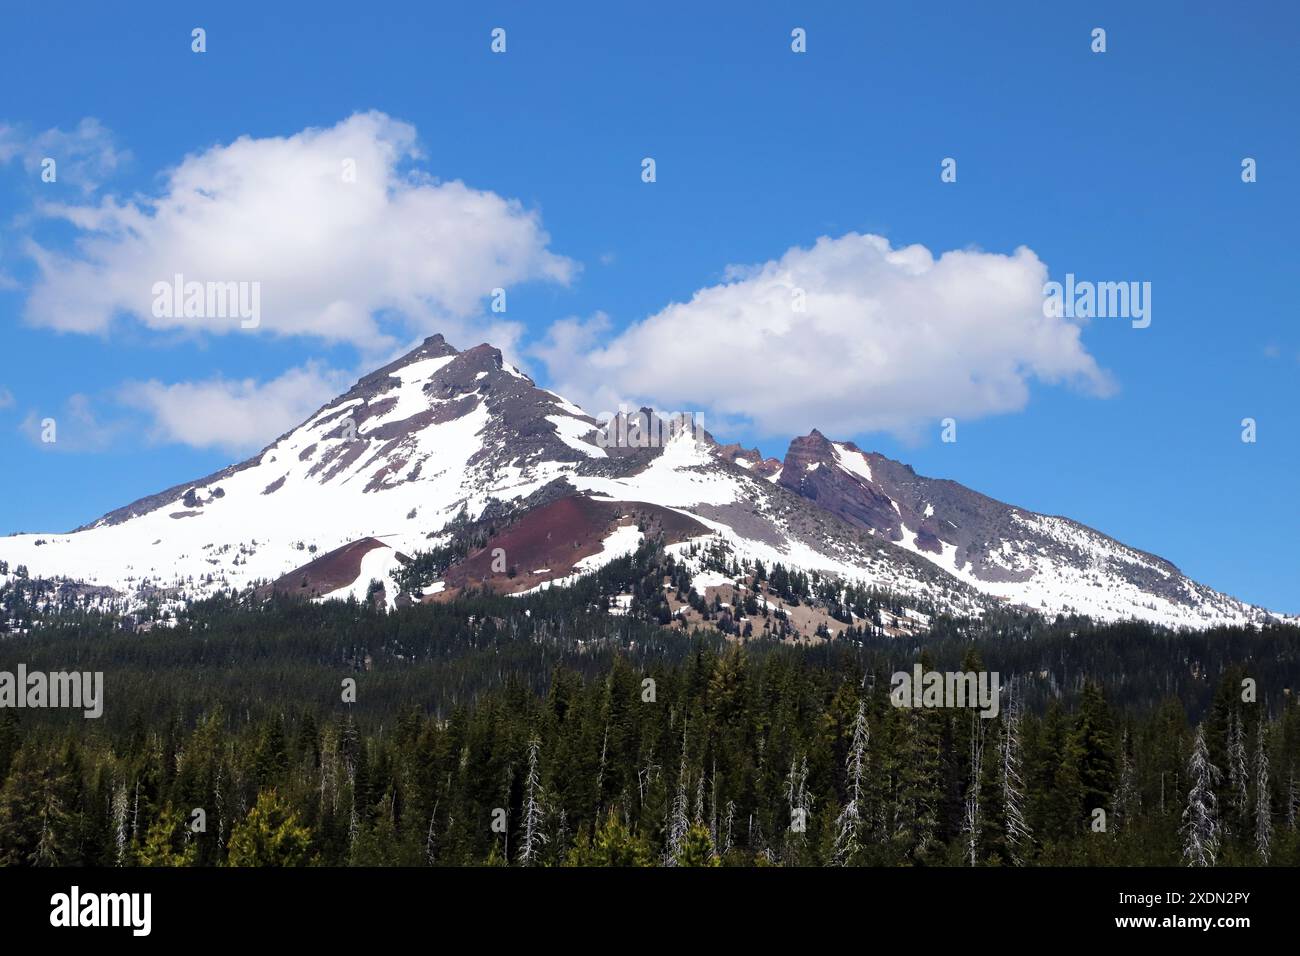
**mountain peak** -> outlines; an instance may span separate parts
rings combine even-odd
[[[357,383],[357,387],[384,380],[399,370],[424,360],[458,355],[458,351],[446,342],[443,335],[439,333],[428,337],[418,346],[378,369],[362,377]]]
[[[700,426],[689,441],[649,408],[619,414],[637,420],[637,442],[610,446],[607,427],[558,394],[539,387],[486,342],[461,352],[433,334],[404,355],[371,373],[250,459],[132,503],[69,535],[17,535],[0,541],[0,558],[38,574],[69,576],[139,599],[187,600],[225,588],[284,578],[305,595],[303,563],[343,552],[350,583],[332,591],[333,573],[324,575],[318,596],[366,595],[370,580],[390,580],[403,558],[442,543],[461,514],[474,521],[508,522],[571,496],[599,501],[583,527],[557,519],[573,509],[556,507],[510,533],[525,563],[518,571],[529,587],[591,569],[637,546],[648,507],[683,520],[741,556],[825,573],[920,599],[951,613],[971,613],[1004,601],[1043,611],[1088,613],[1103,619],[1131,616],[1190,626],[1267,618],[1265,613],[1189,580],[1172,565],[1074,522],[1005,505],[956,483],[917,476],[910,467],[814,430],[792,440],[782,463],[736,444],[720,444]]]

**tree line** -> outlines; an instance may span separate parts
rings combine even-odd
[[[617,653],[603,672],[587,674],[559,665],[542,692],[511,676],[440,717],[411,706],[378,721],[361,721],[346,704],[329,710],[284,700],[253,720],[214,708],[190,722],[182,713],[147,723],[32,722],[7,709],[0,718],[0,862],[9,865],[866,865],[1212,865],[1300,863],[1296,772],[1300,763],[1300,709],[1290,698],[1273,710],[1243,694],[1244,670],[1226,671],[1198,723],[1174,697],[1139,715],[1115,707],[1102,686],[1088,681],[1072,699],[1055,698],[1038,714],[1024,706],[1029,675],[1013,678],[997,718],[958,708],[902,708],[891,703],[889,674],[860,670],[854,654],[819,662],[802,651],[694,644],[679,662],[647,664]],[[977,649],[967,648],[963,668],[984,668]],[[358,702],[368,693],[363,673],[357,679]]]

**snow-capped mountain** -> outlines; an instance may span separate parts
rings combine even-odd
[[[0,559],[35,576],[60,576],[115,590],[126,598],[183,601],[221,589],[290,579],[310,597],[364,596],[372,580],[383,582],[390,605],[398,596],[392,574],[407,557],[443,542],[456,521],[497,518],[510,528],[498,543],[511,565],[513,592],[562,582],[634,549],[646,533],[663,533],[672,548],[707,538],[744,558],[822,572],[885,588],[955,613],[976,613],[1002,600],[1049,612],[1077,610],[1105,618],[1135,617],[1191,626],[1264,619],[1267,613],[1190,581],[1172,565],[1063,518],[1046,517],[995,502],[953,482],[921,478],[906,466],[814,433],[794,441],[782,464],[646,410],[622,414],[608,427],[504,361],[499,350],[484,344],[460,353],[435,335],[413,351],[369,375],[248,461],[136,501],[68,534],[22,534],[0,539]],[[434,589],[472,583],[489,572],[485,549]]]
[[[1105,620],[1132,616],[1164,623],[1192,625],[1258,619],[1260,610],[1189,579],[1167,560],[1132,548],[1068,518],[1038,514],[997,501],[953,481],[918,476],[911,467],[876,453],[864,452],[851,442],[834,442],[816,431],[792,441],[777,482],[860,528],[919,555],[985,594],[1046,612],[1069,608]]]

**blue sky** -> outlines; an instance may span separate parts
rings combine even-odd
[[[248,401],[216,406],[248,419],[241,428],[165,423],[161,403],[218,394],[175,386],[241,382],[280,413],[443,324],[462,348],[502,332],[541,383],[595,391],[587,362],[563,370],[545,361],[545,344],[563,319],[604,330],[584,346],[658,341],[716,356],[742,395],[787,399],[785,411],[716,410],[687,377],[654,397],[712,415],[714,432],[780,457],[790,437],[815,427],[1026,508],[1069,516],[1173,561],[1194,578],[1267,607],[1300,612],[1297,389],[1300,343],[1294,303],[1300,60],[1294,4],[1261,4],[1228,11],[1213,3],[937,5],[661,4],[480,4],[458,11],[417,4],[338,7],[229,3],[201,12],[162,2],[123,9],[88,2],[11,8],[0,38],[0,161],[0,320],[5,348],[0,368],[0,532],[68,529],[139,496],[211,471],[246,453],[229,436],[275,438],[278,420]],[[123,309],[79,332],[61,309],[68,263],[87,258],[85,220],[51,214],[50,203],[83,210],[134,202],[143,209],[176,187],[168,174],[188,157],[216,157],[242,136],[257,142],[331,128],[373,110],[387,134],[413,129],[421,152],[394,167],[510,200],[481,246],[445,239],[462,275],[475,249],[505,256],[510,305],[504,318],[459,302],[456,276],[427,279],[415,263],[399,280],[425,304],[414,317],[386,307],[375,322],[384,339],[320,334],[309,315],[251,333],[151,326]],[[826,381],[864,377],[848,360],[766,380],[741,347],[718,346],[729,333],[697,293],[736,281],[726,268],[784,262],[788,252],[854,234],[882,235],[894,249],[975,250],[1002,264],[1023,245],[1052,276],[1152,283],[1152,326],[1104,317],[1085,324],[1064,360],[1051,344],[1027,353],[991,318],[988,362],[1027,387],[1026,395],[974,408],[961,388],[951,394],[959,441],[939,442],[940,407],[921,395],[910,425],[882,428],[880,416],[906,398],[849,384],[839,414],[809,398]],[[306,238],[271,250],[322,276],[372,249],[375,232],[329,225],[319,249]],[[924,348],[885,347],[920,392],[943,393]],[[675,366],[665,357],[605,373],[598,385],[616,390]],[[92,274],[77,301],[104,300],[112,270]],[[34,440],[32,422],[51,415],[61,423],[54,447]],[[966,284],[960,294],[997,316],[999,297]],[[42,183],[38,159],[59,156],[59,180]],[[957,183],[939,181],[942,158],[958,159]],[[1258,182],[1241,182],[1242,157],[1257,159]],[[207,29],[207,53],[191,52],[190,30]],[[807,53],[790,51],[792,28],[807,29]],[[1090,52],[1092,28],[1107,29],[1107,52]],[[507,30],[507,53],[489,50],[492,28]],[[1241,442],[1242,418],[1258,421],[1258,441]],[[641,182],[641,160],[656,159],[656,183]],[[419,216],[406,218],[412,241],[423,241]],[[61,258],[43,273],[32,251]],[[1040,371],[1060,361],[1061,382]],[[696,302],[670,322],[671,305]],[[643,323],[645,339],[619,339]]]

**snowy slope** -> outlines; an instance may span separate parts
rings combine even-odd
[[[181,589],[191,597],[279,576],[305,563],[312,555],[370,535],[407,554],[429,547],[428,535],[441,529],[462,507],[477,516],[492,497],[506,499],[528,495],[571,467],[570,462],[549,460],[538,441],[519,441],[515,454],[494,445],[491,426],[519,410],[523,419],[545,417],[544,412],[570,418],[556,399],[553,408],[506,409],[516,392],[533,390],[529,379],[505,367],[495,349],[456,353],[435,337],[410,356],[368,377],[251,460],[204,479],[137,502],[69,535],[22,535],[0,539],[0,555],[14,564],[26,564],[33,575],[60,575],[84,579],[132,593],[144,588]]]
[[[1192,581],[1166,560],[1132,548],[1070,519],[1037,514],[999,502],[952,482],[919,476],[909,467],[875,453],[864,453],[851,443],[831,441],[816,431],[792,442],[779,482],[876,536],[909,551],[989,596],[1045,612],[1075,612],[1106,620],[1136,617],[1172,626],[1199,627],[1264,620],[1268,613]]]
[[[205,478],[146,497],[69,534],[23,534],[0,539],[0,558],[37,576],[60,576],[114,589],[128,602],[150,597],[181,601],[280,577],[335,549],[370,537],[387,546],[367,552],[356,579],[328,595],[364,597],[371,578],[389,582],[402,557],[431,547],[453,519],[519,512],[574,493],[611,501],[651,503],[693,517],[739,556],[832,573],[922,599],[957,613],[978,613],[992,602],[1009,601],[1043,611],[1077,610],[1104,618],[1136,617],[1191,626],[1264,618],[1264,612],[1187,580],[1168,562],[1132,549],[1066,519],[1045,517],[997,503],[953,483],[921,478],[904,465],[819,435],[794,440],[782,466],[736,445],[719,445],[708,434],[678,433],[660,447],[602,447],[595,420],[561,397],[538,387],[487,344],[459,353],[436,335],[412,352],[368,376],[257,455]],[[623,530],[577,570],[589,571],[635,546],[633,532]]]

